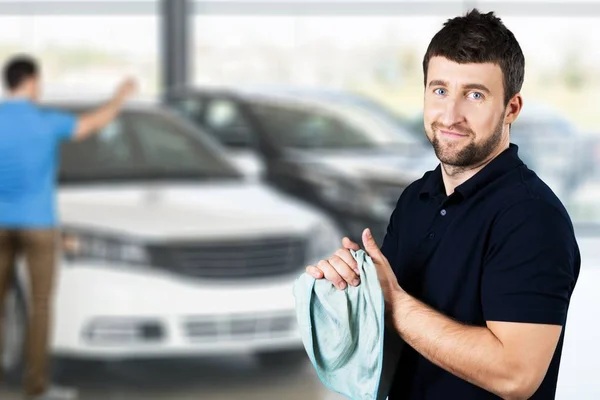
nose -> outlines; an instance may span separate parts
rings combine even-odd
[[[451,127],[460,124],[463,120],[463,116],[460,107],[459,103],[455,100],[450,98],[446,98],[444,102],[444,107],[440,121],[445,127]]]

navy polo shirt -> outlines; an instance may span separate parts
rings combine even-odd
[[[440,165],[409,186],[402,194],[391,217],[381,249],[394,270],[402,289],[452,319],[475,326],[485,326],[487,320],[565,325],[569,303],[580,270],[580,256],[570,217],[560,201],[546,184],[519,159],[517,145],[512,145],[471,178],[456,188],[450,196],[446,196]],[[400,361],[389,399],[497,399],[495,395],[461,379],[430,362],[407,345]],[[555,394],[565,328],[544,380],[532,399],[553,399]]]

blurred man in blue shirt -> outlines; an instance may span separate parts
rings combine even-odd
[[[78,116],[63,112],[44,108],[36,104],[40,96],[40,70],[35,60],[25,56],[18,56],[9,61],[4,68],[3,75],[7,98],[0,105],[0,311],[7,290],[13,281],[14,268],[19,251],[24,255],[29,274],[30,294],[28,300],[29,320],[25,354],[25,392],[31,399],[71,399],[75,397],[75,393],[48,386],[48,357],[47,353],[51,303],[57,252],[57,226],[58,220],[55,198],[55,179],[57,167],[59,146],[63,140],[82,140],[101,130],[117,116],[123,103],[135,90],[135,83],[130,79],[122,83],[111,100],[91,112]]]

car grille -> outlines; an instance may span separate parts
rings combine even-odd
[[[305,260],[306,242],[304,238],[284,237],[264,238],[248,240],[235,240],[212,243],[175,243],[151,246],[150,251],[153,265],[186,276],[208,278],[236,278],[273,276],[287,274],[301,269]]]
[[[195,319],[192,318],[184,323],[184,327],[185,335],[190,339],[196,341],[212,341],[283,336],[287,335],[295,329],[295,315],[255,315],[255,316],[243,315],[239,316],[221,316],[217,318],[211,318],[207,317]]]

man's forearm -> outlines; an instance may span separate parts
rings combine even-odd
[[[98,109],[95,117],[96,123],[99,128],[103,128],[105,126],[117,116],[121,107],[122,101],[120,98],[115,97],[106,103]]]
[[[392,302],[391,312],[388,317],[388,322],[392,324],[403,340],[431,362],[461,378],[500,396],[507,397],[512,392],[518,372],[507,358],[503,345],[497,337],[486,327],[469,326],[450,319],[404,292],[399,292]]]
[[[115,97],[101,106],[97,109],[89,113],[82,116],[79,121],[76,134],[76,139],[84,139],[102,129],[116,117],[120,110],[122,102],[122,98]]]

